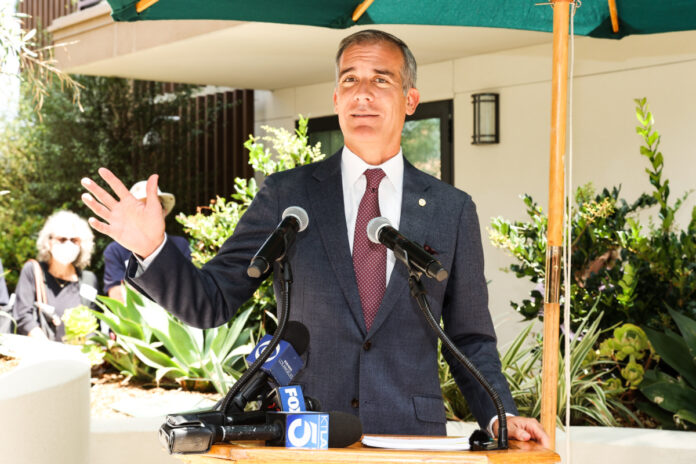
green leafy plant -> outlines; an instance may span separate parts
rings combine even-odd
[[[614,374],[620,367],[614,359],[601,357],[593,348],[604,331],[600,328],[602,315],[596,314],[595,310],[584,316],[570,341],[571,371],[571,384],[569,390],[565,382],[564,369],[565,358],[561,350],[559,357],[559,366],[557,420],[559,426],[563,426],[566,407],[566,396],[570,389],[571,401],[571,425],[594,425],[615,426],[620,425],[619,418],[622,422],[642,425],[641,419],[626,407],[621,397],[626,391]],[[532,330],[534,324],[530,324],[517,336],[505,353],[501,354],[502,371],[506,378],[520,415],[539,418],[541,411],[541,399],[542,381],[541,377],[543,341],[540,336],[534,336]],[[473,420],[465,401],[454,381],[445,362],[441,359],[441,367],[440,371],[443,394],[449,419]]]
[[[686,193],[672,204],[669,198],[669,180],[663,179],[664,155],[659,151],[660,135],[654,128],[654,119],[645,99],[636,100],[637,131],[643,142],[639,152],[650,163],[646,171],[654,191],[640,195],[633,203],[620,198],[620,188],[604,189],[598,194],[590,183],[577,189],[571,214],[572,253],[571,322],[574,330],[594,306],[604,314],[602,329],[626,322],[662,330],[673,325],[666,309],[670,307],[683,314],[696,318],[696,206],[692,211],[691,220],[684,230],[678,230],[674,222],[675,215],[690,192]],[[501,218],[492,219],[490,235],[491,243],[512,255],[516,261],[509,268],[517,277],[531,280],[536,286],[528,299],[510,304],[527,319],[543,317],[543,304],[547,218],[536,202],[527,194],[523,197],[528,221],[511,221]],[[636,214],[650,207],[657,207],[657,221],[650,220],[647,226],[642,226]]]
[[[669,313],[682,335],[670,330],[662,332],[646,328],[646,333],[665,366],[661,363],[657,368],[649,370],[645,373],[645,378],[640,387],[641,392],[653,403],[640,403],[639,408],[652,416],[666,428],[676,428],[688,430],[696,430],[696,320],[690,318],[670,309]]]
[[[630,389],[636,389],[638,385],[642,382],[646,366],[649,366],[653,359],[654,351],[645,333],[640,327],[628,323],[614,329],[612,338],[608,338],[600,343],[599,355],[606,358],[611,358],[620,363],[624,363],[620,372],[625,381],[626,386]],[[642,364],[637,361],[643,361]]]
[[[66,309],[61,319],[64,325],[66,334],[63,339],[64,343],[75,345],[82,345],[82,353],[86,354],[92,366],[100,366],[104,361],[104,350],[101,346],[86,342],[92,334],[98,331],[99,327],[97,319],[86,306],[82,305],[74,308]]]
[[[128,377],[136,377],[158,383],[165,381],[176,383],[188,388],[205,389],[211,385],[223,395],[246,367],[244,357],[254,348],[253,327],[245,327],[251,309],[244,310],[231,322],[216,328],[201,330],[184,324],[160,306],[126,286],[126,304],[107,297],[99,297],[103,312],[94,311],[94,315],[108,325],[115,335],[115,341],[100,332],[91,335],[90,342],[103,346],[106,350],[105,359]]]
[[[240,219],[247,209],[258,191],[258,187],[255,179],[235,178],[235,192],[230,200],[218,197],[206,207],[200,207],[195,215],[180,214],[175,218],[184,228],[192,243],[192,258],[195,265],[201,266],[214,257],[222,245],[233,233]],[[261,126],[269,135],[258,137],[252,136],[244,143],[249,152],[249,163],[255,171],[265,176],[323,159],[320,143],[310,147],[307,135],[308,120],[300,115],[297,129],[292,133],[285,129]],[[262,332],[265,326],[262,322],[263,316],[275,313],[276,303],[272,285],[272,278],[268,277],[260,286],[251,299],[241,306],[240,311],[252,310],[250,321],[260,325]],[[272,148],[267,148],[265,144],[269,144]]]

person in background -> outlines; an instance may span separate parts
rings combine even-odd
[[[89,264],[94,246],[94,236],[86,221],[72,212],[63,210],[55,213],[49,217],[40,232],[37,241],[37,258],[40,268],[41,284],[45,290],[46,302],[38,305],[35,263],[32,259],[23,266],[16,288],[16,300],[13,310],[13,316],[17,324],[17,333],[33,337],[46,338],[60,342],[65,334],[65,329],[60,319],[66,310],[81,305],[95,308],[94,302],[98,293],[96,275],[84,268]],[[44,326],[40,320],[40,311],[43,311]]]
[[[110,297],[119,301],[124,302],[125,298],[125,290],[123,284],[127,263],[132,253],[118,243],[114,241],[106,247],[103,254],[104,260],[104,268],[103,291]],[[172,193],[163,192],[158,188],[157,194],[162,208],[162,213],[165,217],[173,210],[175,203],[175,197]],[[168,237],[182,254],[190,261],[191,255],[189,244],[186,238],[179,236],[175,236],[169,235]],[[131,187],[130,192],[137,200],[144,202],[146,198],[146,187],[147,181],[139,181]]]
[[[0,306],[8,304],[9,300],[9,295],[6,283],[4,276],[4,270],[2,265],[2,261],[0,258]]]

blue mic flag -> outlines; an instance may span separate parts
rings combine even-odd
[[[278,346],[261,367],[261,369],[270,374],[277,383],[281,386],[287,386],[303,367],[303,362],[292,346],[292,345],[281,339]],[[252,363],[257,359],[268,345],[273,336],[267,334],[263,337],[250,354],[246,357],[247,362]]]

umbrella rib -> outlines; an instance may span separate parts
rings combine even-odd
[[[613,32],[618,34],[619,30],[618,13],[616,4],[616,0],[608,0],[608,3]]]
[[[358,5],[354,11],[352,16],[352,20],[356,23],[359,19],[373,2],[375,0],[365,0],[360,4]]]
[[[159,1],[160,0],[139,0],[136,4],[135,8],[137,13],[140,13]]]

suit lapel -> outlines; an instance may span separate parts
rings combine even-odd
[[[366,331],[360,299],[353,267],[348,240],[343,197],[341,167],[341,151],[319,164],[313,174],[314,181],[307,187],[315,224],[319,231],[327,256],[358,327],[364,336]]]
[[[428,192],[429,185],[423,175],[404,158],[404,175],[402,201],[399,231],[407,238],[422,245],[425,240],[429,223],[433,225],[432,208],[428,208],[429,199]],[[368,335],[374,334],[386,319],[394,308],[403,303],[403,295],[409,295],[408,286],[408,271],[405,265],[397,260],[393,270],[380,307]],[[421,206],[421,200],[425,200],[425,205]]]

